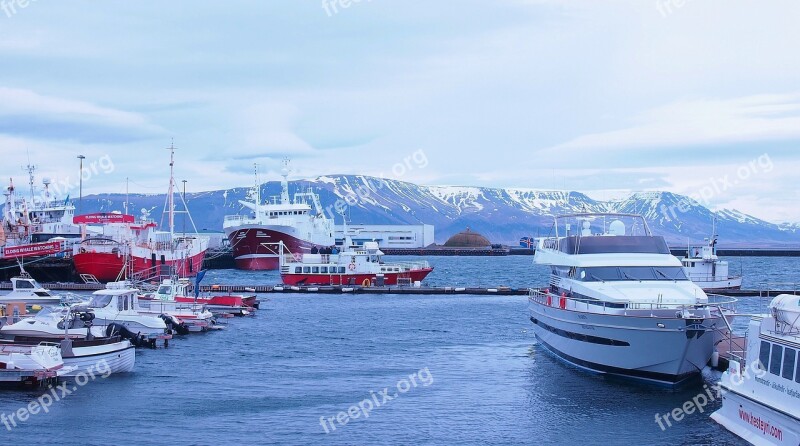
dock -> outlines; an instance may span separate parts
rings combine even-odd
[[[486,287],[464,286],[443,286],[439,287],[423,286],[373,286],[367,287],[356,285],[344,285],[326,286],[322,285],[292,286],[277,284],[245,285],[221,284],[212,284],[200,286],[200,292],[222,292],[243,294],[298,293],[337,294],[371,294],[432,295],[528,295],[530,288],[516,288],[505,286]],[[85,291],[89,292],[104,289],[106,285],[99,283],[48,282],[40,284],[45,288],[56,291]],[[797,294],[799,290],[743,290],[727,290],[711,293],[731,297],[772,297],[782,294]],[[0,282],[0,290],[11,290],[11,282]],[[189,284],[188,290],[193,293],[193,285]]]

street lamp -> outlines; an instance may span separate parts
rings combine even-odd
[[[78,214],[82,216],[82,174],[83,170],[82,165],[85,158],[84,154],[77,157],[80,161],[79,182],[79,210]]]

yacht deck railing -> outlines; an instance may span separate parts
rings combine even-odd
[[[622,311],[634,310],[639,311],[658,311],[662,313],[666,310],[679,311],[700,309],[705,308],[718,309],[721,315],[723,311],[734,312],[737,299],[725,296],[711,294],[707,294],[709,299],[708,303],[680,304],[657,302],[617,301],[603,301],[598,299],[584,298],[579,298],[531,289],[529,293],[529,301],[548,306],[559,307],[563,309],[578,310],[584,309],[588,311],[597,312],[598,307],[602,309],[602,313],[618,314]]]

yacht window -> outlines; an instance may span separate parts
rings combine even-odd
[[[129,308],[129,298],[127,297],[123,299],[123,307],[126,312]]]
[[[321,266],[321,273],[323,274],[327,274],[328,272],[328,268],[327,266],[323,266],[322,268]]]
[[[345,267],[340,266],[338,270],[339,274],[344,274],[346,271]]]
[[[595,267],[593,268],[586,268],[582,269],[586,272],[586,274],[583,281],[610,281],[621,280],[618,268],[614,267]]]
[[[17,289],[33,289],[34,287],[33,283],[28,281],[17,281],[16,286]]]
[[[319,267],[315,266],[313,267],[312,268],[312,273],[317,274],[319,273]]]
[[[655,273],[652,268],[644,267],[621,267],[620,272],[622,277],[627,280],[656,280],[657,278]]]
[[[773,344],[772,348],[769,371],[775,375],[780,376],[780,370],[782,362],[783,347],[777,344]]]
[[[43,297],[51,297],[51,294],[47,292],[43,291],[34,291],[34,293],[36,296]]]
[[[160,286],[157,292],[159,294],[171,294],[170,291],[170,286],[168,285],[164,285]]]
[[[654,269],[659,279],[666,280],[688,280],[684,270],[682,267],[655,267]]]
[[[783,361],[782,377],[789,380],[792,380],[795,370],[796,350],[790,348],[786,348],[785,351]]]
[[[309,267],[303,267],[303,272],[305,273],[309,273],[311,272],[311,268]]]
[[[295,267],[295,273],[301,273],[302,271],[302,267]]]
[[[767,364],[769,363],[770,353],[770,348],[771,344],[765,341],[761,341],[761,345],[759,355],[759,360],[760,364],[759,367],[763,370],[767,371]]]

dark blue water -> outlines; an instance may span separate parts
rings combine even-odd
[[[136,372],[91,382],[9,432],[0,424],[0,438],[14,444],[104,445],[125,443],[146,445],[221,444],[569,444],[737,445],[742,443],[708,418],[716,403],[662,431],[655,422],[655,413],[667,413],[702,391],[700,387],[676,392],[627,385],[585,374],[555,360],[538,346],[528,321],[526,297],[463,296],[262,295],[262,308],[254,318],[232,320],[226,330],[175,340],[168,349],[137,351]],[[531,258],[439,258],[429,259],[437,267],[429,281],[435,284],[527,287],[546,283],[546,270],[531,265]],[[795,275],[794,259],[751,259],[744,259],[743,269],[749,280],[769,278],[789,283]],[[205,282],[261,284],[276,282],[277,274],[212,270]],[[379,395],[384,388],[397,397],[359,417],[342,425],[335,420],[337,414]],[[0,395],[0,412],[10,414],[39,396],[41,392],[3,391]],[[319,421],[324,416],[328,434]],[[415,375],[415,387],[408,376]]]

